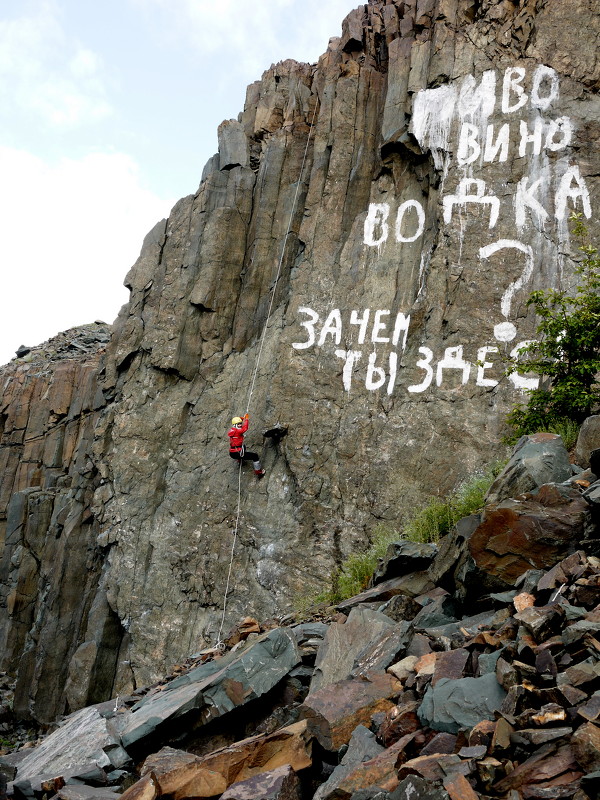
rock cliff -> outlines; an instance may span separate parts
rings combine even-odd
[[[425,492],[444,491],[496,455],[504,412],[536,378],[504,378],[500,358],[535,333],[523,301],[532,289],[570,282],[578,249],[569,240],[569,213],[579,210],[593,231],[598,203],[598,17],[593,0],[555,3],[538,0],[372,0],[351,13],[317,65],[280,62],[249,87],[244,111],[219,127],[219,152],[207,163],[197,193],[181,200],[145,239],[140,257],[126,278],[131,300],[121,311],[101,364],[79,364],[91,387],[73,400],[87,412],[60,411],[86,430],[59,469],[71,479],[48,499],[43,476],[50,472],[54,409],[46,378],[40,376],[31,421],[46,402],[48,416],[23,437],[43,436],[35,454],[13,447],[9,438],[25,424],[2,425],[7,458],[22,457],[18,481],[3,482],[3,550],[2,639],[4,668],[20,671],[19,709],[43,721],[92,701],[97,685],[116,695],[152,681],[167,665],[218,637],[238,506],[238,471],[227,455],[226,432],[231,415],[251,411],[250,448],[260,450],[268,475],[259,483],[243,469],[239,524],[227,610],[229,620],[251,612],[262,618],[287,610],[294,597],[323,583],[344,555],[368,542],[377,524],[396,525]],[[1,420],[28,406],[24,369],[18,361],[1,372],[10,387],[2,402]],[[51,669],[46,637],[62,641]],[[288,430],[283,438],[260,435],[278,423]],[[68,515],[58,531],[56,498]],[[73,373],[73,385],[83,386],[83,372]]]

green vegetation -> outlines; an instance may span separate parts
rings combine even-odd
[[[409,517],[400,532],[381,524],[375,531],[372,543],[368,549],[363,552],[351,554],[345,561],[338,572],[331,576],[331,584],[330,588],[311,598],[304,598],[301,609],[306,612],[309,608],[319,605],[332,605],[359,593],[365,589],[380,559],[384,557],[390,543],[404,540],[418,542],[436,542],[449,531],[462,518],[474,513],[483,506],[485,496],[494,479],[502,469],[504,463],[496,463],[481,473],[477,473],[466,480],[445,498],[432,498],[425,506]]]
[[[597,377],[600,367],[600,260],[597,249],[587,242],[587,231],[580,214],[572,214],[573,233],[581,242],[579,249],[583,254],[582,262],[576,269],[578,283],[574,290],[554,289],[532,292],[526,306],[533,306],[540,321],[537,328],[538,340],[530,343],[521,349],[519,357],[511,363],[508,371],[520,374],[533,373],[540,375],[540,387],[530,391],[527,406],[516,406],[507,417],[507,422],[514,428],[514,438],[542,430],[557,432],[557,426],[566,432],[571,431],[596,409],[600,401],[600,388]]]

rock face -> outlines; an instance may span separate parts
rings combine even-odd
[[[571,280],[576,247],[569,242],[568,215],[576,208],[593,229],[598,199],[597,126],[600,65],[596,57],[597,18],[587,0],[559,3],[475,3],[470,0],[371,0],[350,14],[316,66],[283,61],[249,87],[243,113],[219,127],[219,153],[207,163],[198,192],[183,199],[146,237],[140,257],[126,278],[131,297],[119,316],[102,367],[71,378],[89,430],[59,468],[73,477],[60,536],[55,495],[49,500],[38,467],[45,457],[12,445],[9,418],[29,403],[16,388],[23,365],[5,367],[0,423],[11,460],[22,456],[18,477],[1,486],[6,509],[15,490],[2,555],[2,665],[24,671],[17,705],[41,720],[92,701],[88,675],[102,675],[106,693],[123,693],[154,679],[168,664],[218,638],[237,510],[238,474],[227,452],[226,432],[231,415],[251,411],[248,447],[259,450],[268,475],[259,483],[243,469],[240,518],[226,617],[229,622],[251,613],[263,619],[288,608],[293,597],[322,584],[342,557],[367,542],[381,519],[393,526],[425,492],[446,490],[492,455],[505,412],[534,378],[505,378],[499,359],[535,332],[523,302],[531,290]],[[98,404],[78,388],[101,377],[104,399]],[[261,440],[260,431],[278,424],[288,435]],[[60,640],[61,651],[49,665],[47,639]],[[30,432],[52,448],[50,425]],[[46,385],[42,376],[35,392],[43,408]],[[70,530],[77,531],[77,541],[64,548]]]

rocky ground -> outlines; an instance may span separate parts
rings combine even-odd
[[[464,519],[437,545],[399,541],[391,545],[366,591],[313,618],[261,624],[248,617],[231,631],[222,647],[194,654],[160,683],[71,714],[48,736],[0,758],[9,798],[85,800],[123,796],[123,800],[214,797],[230,800],[269,798],[281,800],[405,800],[550,799],[595,800],[600,789],[600,561],[598,514],[600,499],[600,417],[589,419],[576,450],[581,466],[571,466],[560,438],[548,433],[523,438],[490,491],[483,512]],[[4,718],[10,720],[6,699],[11,686],[2,680]]]

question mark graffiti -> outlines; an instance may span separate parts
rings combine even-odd
[[[515,293],[529,281],[533,273],[534,259],[532,247],[517,240],[502,239],[480,248],[479,257],[484,260],[500,250],[509,248],[516,249],[526,254],[526,262],[521,275],[507,287],[502,297],[501,304],[501,311],[507,321],[494,325],[494,335],[496,340],[506,342],[512,341],[516,337],[517,331],[516,327],[513,323],[508,321],[511,311],[511,306]]]

